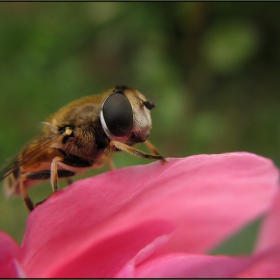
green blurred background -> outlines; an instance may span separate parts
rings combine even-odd
[[[280,166],[280,91],[280,3],[189,2],[185,3],[175,2],[95,3],[0,3],[0,112],[0,162],[5,163],[6,159],[13,157],[27,141],[37,134],[39,122],[44,121],[46,117],[69,102],[86,95],[97,94],[117,84],[125,84],[135,88],[156,101],[157,107],[152,111],[153,129],[149,138],[166,157],[183,157],[196,154],[238,151],[248,151],[272,158]],[[28,212],[19,197],[7,199],[0,193],[0,228],[10,234],[20,243],[24,232]],[[259,222],[251,225],[212,253],[246,254],[252,250]],[[119,152],[114,158],[117,167],[147,163],[149,162]],[[42,200],[52,192],[49,183],[45,183],[29,191],[35,201]],[[102,169],[90,171],[89,176],[106,171]]]

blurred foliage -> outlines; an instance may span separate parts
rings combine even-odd
[[[11,3],[0,3],[0,83],[1,87],[0,102],[0,158],[3,163],[14,155],[29,140],[37,134],[39,122],[68,102],[87,95],[99,93],[117,84],[127,84],[137,89],[157,103],[156,109],[152,111],[153,123],[150,139],[166,157],[183,157],[195,154],[228,152],[233,151],[249,151],[271,158],[280,166],[280,97],[279,93],[280,85],[280,3],[190,2],[149,2],[46,3]],[[1,214],[0,219],[1,229],[9,233],[19,242],[22,238],[28,213],[19,197],[7,199],[1,194],[0,201]],[[251,250],[257,226],[253,224],[233,242],[213,253],[245,253]],[[114,158],[117,167],[148,163],[143,160],[119,153]],[[51,192],[49,184],[45,183],[29,191],[36,201],[47,197]],[[91,171],[90,176],[105,171],[105,169]]]

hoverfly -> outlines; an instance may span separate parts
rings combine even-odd
[[[34,205],[26,189],[38,181],[50,179],[53,192],[58,192],[58,179],[72,177],[77,173],[89,168],[100,166],[107,162],[112,170],[113,166],[111,160],[112,152],[123,151],[138,157],[159,160],[165,163],[165,159],[147,139],[151,128],[151,120],[150,111],[156,106],[153,101],[144,97],[139,91],[126,86],[115,86],[114,88],[99,95],[86,96],[63,107],[47,119],[43,126],[41,135],[32,140],[21,152],[12,163],[0,173],[0,181],[5,178],[4,186],[7,194],[21,194],[27,207],[31,212],[40,202]],[[133,147],[133,144],[144,142],[152,154],[148,154]]]

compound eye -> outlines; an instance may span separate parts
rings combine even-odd
[[[103,115],[105,123],[109,132],[115,136],[120,137],[127,136],[131,133],[133,125],[133,114],[132,107],[129,101],[125,95],[117,92],[110,95],[105,101],[103,105]]]

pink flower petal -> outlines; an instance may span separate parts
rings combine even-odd
[[[152,221],[144,224],[141,224],[137,227],[131,229],[108,238],[97,244],[95,243],[91,247],[89,243],[85,251],[78,254],[73,255],[72,258],[67,257],[65,264],[60,264],[52,271],[48,270],[41,276],[50,278],[54,277],[59,278],[102,278],[112,278],[132,257],[135,264],[140,263],[150,256],[154,251],[168,240],[168,235],[173,231],[174,227],[171,225],[161,221]],[[30,271],[30,276],[35,276],[38,271]],[[53,253],[53,248],[50,249]]]
[[[223,256],[192,255],[190,254],[175,253],[171,254],[167,254],[153,259],[142,264],[135,268],[135,274],[130,277],[145,278],[231,278],[237,275],[241,271],[248,267],[251,262],[250,258],[234,258]]]
[[[22,275],[22,271],[19,268],[17,264],[16,258],[18,258],[20,254],[20,248],[16,242],[9,236],[5,233],[0,231],[0,278],[13,278],[18,277]]]
[[[259,236],[256,247],[256,252],[260,252],[270,248],[271,247],[280,246],[280,192],[276,197],[272,207],[268,214],[265,218],[262,224],[261,228],[259,232]]]
[[[116,275],[113,276],[116,278],[130,278],[135,277],[135,266],[136,266],[144,261],[155,253],[164,245],[168,242],[171,236],[172,235],[162,235],[157,238],[151,243],[138,252],[136,256],[131,259],[121,268]]]
[[[256,255],[253,262],[250,267],[249,266],[246,270],[241,273],[237,275],[237,277],[242,278],[279,278],[280,276],[280,246],[273,248],[271,248],[261,253]]]
[[[54,195],[47,201],[36,209],[29,217],[26,234],[22,244],[23,254],[21,261],[22,266],[28,275],[38,277],[45,275],[50,275],[61,267],[66,269],[58,275],[69,275],[64,271],[71,269],[68,264],[79,256],[84,256],[93,257],[96,251],[109,253],[106,241],[111,240],[118,242],[117,236],[127,236],[126,244],[122,243],[124,248],[128,247],[127,257],[122,259],[122,264],[119,269],[137,255],[141,248],[130,251],[131,245],[129,234],[133,229],[138,228],[140,232],[143,225],[150,222],[151,231],[155,230],[158,225],[155,221],[174,225],[176,229],[170,240],[163,248],[168,251],[203,252],[211,248],[252,220],[267,210],[277,190],[278,171],[271,161],[256,155],[247,153],[231,153],[218,155],[201,155],[180,159],[169,159],[168,163],[162,166],[159,161],[148,165],[129,167],[106,173],[96,177],[78,181],[71,186]],[[75,270],[81,267],[86,271],[91,271],[93,263],[78,261]],[[154,241],[143,234],[139,236],[139,244],[144,247]],[[116,263],[111,271],[105,275],[111,275],[116,272]],[[103,258],[99,266],[103,267],[108,260]],[[169,231],[154,236],[154,240],[162,235],[168,234]]]

